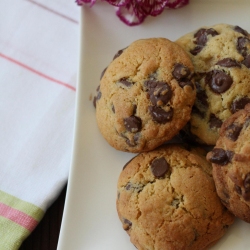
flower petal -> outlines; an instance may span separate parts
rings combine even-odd
[[[120,18],[120,20],[124,22],[126,24],[130,26],[133,26],[141,24],[144,20],[146,16],[147,15],[136,12],[138,13],[135,13],[133,5],[129,4],[127,4],[127,5],[119,7],[117,7],[116,15]]]

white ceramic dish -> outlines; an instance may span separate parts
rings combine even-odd
[[[166,37],[173,40],[186,33],[194,30],[203,25],[211,25],[219,23],[226,23],[238,25],[250,32],[249,12],[250,8],[250,2],[246,0],[231,1],[223,0],[214,1],[210,0],[191,0],[189,5],[181,9],[164,11],[161,15],[155,18],[147,18],[143,25],[135,27],[129,27],[123,24],[116,16],[113,7],[105,3],[97,3],[92,9],[82,7],[81,20],[81,32],[79,76],[77,90],[77,101],[75,135],[72,162],[69,179],[66,203],[58,246],[58,250],[135,250],[134,246],[130,242],[129,238],[123,229],[117,215],[115,203],[117,179],[124,164],[135,155],[129,153],[119,152],[109,146],[98,131],[95,119],[95,110],[91,100],[99,83],[99,78],[102,71],[109,63],[116,52],[127,46],[136,39],[152,37]],[[237,220],[227,233],[212,249],[220,250],[249,249],[250,243],[250,224]]]

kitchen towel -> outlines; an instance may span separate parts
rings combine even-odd
[[[72,145],[75,110],[76,86],[76,79],[78,63],[78,48],[80,9],[74,1],[64,0],[0,0],[0,7],[0,250],[11,250],[18,249],[24,240],[35,228],[52,202],[57,198],[67,181],[72,151]]]

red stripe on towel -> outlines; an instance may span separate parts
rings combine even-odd
[[[78,21],[70,17],[63,14],[48,7],[44,5],[33,0],[26,0],[28,1],[50,12],[70,21],[74,23],[78,24]]]
[[[30,231],[30,232],[34,230],[38,223],[39,222],[30,216],[22,212],[7,205],[0,202],[0,216],[4,217],[16,223]]]
[[[64,86],[74,91],[76,90],[75,87],[72,86],[68,84],[56,79],[49,76],[41,72],[36,70],[36,69],[29,67],[31,66],[26,65],[23,63],[12,58],[1,53],[0,52],[0,57],[1,57],[15,64],[20,66],[25,69],[30,71],[40,76],[41,77],[46,78],[48,80]]]

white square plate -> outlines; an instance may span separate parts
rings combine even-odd
[[[116,191],[117,179],[124,164],[135,155],[117,151],[109,146],[100,133],[96,125],[95,112],[92,101],[102,71],[111,61],[117,51],[127,46],[133,41],[141,38],[158,37],[165,37],[174,41],[182,35],[197,29],[204,25],[213,25],[219,23],[226,23],[240,26],[250,32],[249,14],[250,10],[250,2],[246,0],[231,1],[227,0],[190,0],[189,5],[177,10],[166,10],[156,18],[150,17],[141,25],[134,27],[129,27],[124,24],[116,17],[114,8],[105,2],[98,3],[91,8],[82,7],[81,18],[80,64],[77,91],[77,102],[74,147],[65,208],[58,246],[58,250],[134,250],[135,248],[130,242],[129,237],[123,229],[116,212]],[[249,249],[250,243],[250,225],[238,219],[227,233],[212,249],[223,250]]]

